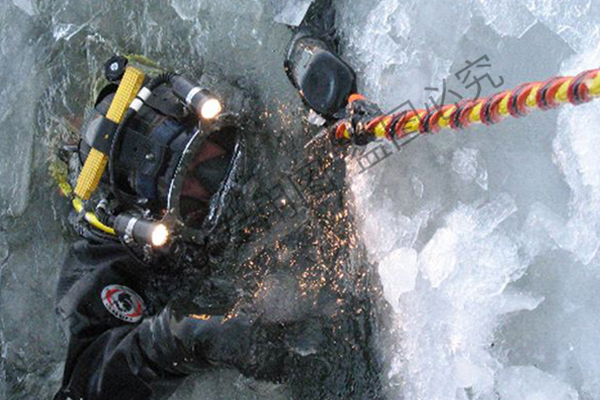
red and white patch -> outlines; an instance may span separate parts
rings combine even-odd
[[[114,316],[119,319],[131,323],[135,323],[141,320],[144,310],[144,305],[140,296],[134,291],[126,286],[118,285],[109,285],[104,288],[101,295],[102,301],[107,310]]]

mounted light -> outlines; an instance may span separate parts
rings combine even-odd
[[[159,224],[154,227],[151,236],[151,242],[152,246],[156,247],[160,247],[164,246],[167,242],[169,238],[169,232],[167,228],[164,224]]]
[[[173,93],[188,106],[188,108],[195,112],[197,116],[203,119],[208,120],[216,118],[222,112],[222,106],[220,101],[207,90],[202,88],[192,81],[182,76],[176,75],[170,79],[173,89]]]
[[[139,243],[151,244],[154,247],[162,247],[167,244],[170,234],[169,230],[164,224],[145,220],[126,214],[120,214],[115,218],[114,227],[116,233],[123,237],[132,239]]]
[[[214,98],[208,98],[201,107],[200,114],[201,118],[208,120],[214,119],[216,117],[221,113],[222,107],[221,103],[218,99]]]

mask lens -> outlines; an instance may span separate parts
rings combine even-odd
[[[183,182],[179,198],[180,215],[186,226],[196,229],[200,228],[209,211],[210,200],[220,189],[229,171],[235,144],[235,131],[231,129],[224,129],[212,134],[202,143],[188,167]]]

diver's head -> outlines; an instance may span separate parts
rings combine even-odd
[[[199,243],[211,214],[218,214],[216,198],[221,195],[233,170],[235,155],[238,150],[239,127],[228,118],[216,118],[221,111],[220,101],[190,80],[174,74],[164,74],[160,81],[150,81],[145,87],[154,86],[146,94],[142,88],[131,104],[130,110],[141,97],[135,113],[125,114],[125,118],[115,128],[109,146],[105,146],[109,169],[103,175],[96,197],[98,219],[117,234],[138,242],[163,245],[169,235],[174,232],[179,237]],[[83,130],[79,153],[81,165],[86,165],[91,150],[97,148],[107,134],[107,116],[120,93],[118,84],[110,84],[102,90],[96,103],[94,116]]]

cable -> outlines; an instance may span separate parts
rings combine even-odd
[[[136,115],[138,110],[150,96],[152,91],[163,84],[169,83],[176,74],[173,72],[166,72],[157,76],[150,81],[147,86],[143,87],[129,107],[117,129],[112,140],[108,159],[109,181],[112,193],[121,204],[131,203],[134,199],[126,199],[124,194],[118,187],[116,181],[115,161],[116,155],[120,149],[122,138],[122,133],[130,120]]]
[[[496,124],[506,117],[511,116],[517,118],[528,115],[533,109],[549,110],[567,103],[579,105],[600,97],[600,68],[583,72],[573,77],[555,77],[543,82],[534,82],[521,85],[512,90],[503,91],[481,99],[471,99],[452,104],[425,110],[415,110],[371,116],[369,120],[357,123],[350,118],[344,118],[334,125],[332,129],[333,136],[340,141],[348,141],[358,136],[369,137],[371,141],[377,138],[401,138],[412,133],[435,133],[444,128],[463,129],[473,124],[482,123],[486,125]],[[366,102],[362,96],[354,96],[349,99],[347,109],[350,116],[355,103]]]

